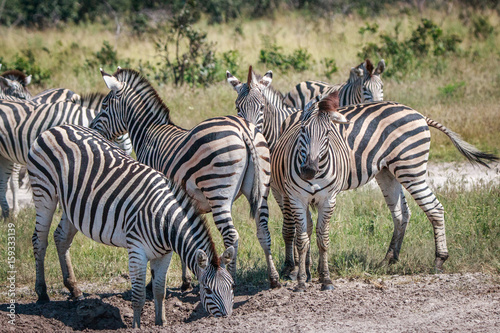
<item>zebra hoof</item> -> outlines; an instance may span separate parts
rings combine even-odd
[[[304,292],[306,291],[306,287],[305,283],[300,283],[294,288],[294,292]]]
[[[335,289],[335,287],[331,284],[322,284],[321,289],[321,291],[330,291]]]
[[[36,303],[37,304],[44,304],[50,302],[50,299],[48,295],[46,293],[45,295],[41,295],[38,299]]]
[[[273,289],[277,289],[282,287],[282,286],[278,280],[271,280],[270,283],[271,288]]]
[[[190,282],[183,282],[181,286],[181,292],[184,292],[188,291],[192,289],[192,286]]]

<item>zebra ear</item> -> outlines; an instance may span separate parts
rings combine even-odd
[[[226,71],[226,74],[227,82],[232,85],[235,91],[239,92],[242,86],[242,83],[234,76],[228,71]]]
[[[374,74],[377,75],[379,75],[383,73],[385,69],[386,66],[385,63],[384,59],[381,59],[378,64],[376,69],[375,70]]]
[[[331,111],[333,112],[329,112],[329,116],[332,122],[342,124],[349,124],[350,122],[345,117],[345,116],[340,113],[336,111]]]
[[[16,86],[13,84],[12,80],[10,80],[2,76],[0,76],[0,87],[4,89],[15,89]]]
[[[363,77],[363,68],[362,70],[361,66],[357,66],[359,67],[355,67],[351,68],[351,74],[352,74],[357,77]]]
[[[235,254],[235,250],[233,246],[229,246],[220,257],[220,261],[222,262],[224,266],[223,267],[229,263],[230,263],[233,258]]]
[[[200,249],[198,249],[195,254],[196,256],[196,260],[198,264],[198,265],[201,269],[205,269],[207,267],[208,263],[208,257],[204,251]]]
[[[272,72],[270,69],[258,83],[260,89],[262,90],[266,88],[271,84],[272,80]]]
[[[123,87],[123,83],[119,81],[113,76],[104,72],[101,67],[100,72],[101,70],[101,74],[108,88],[109,89],[115,91],[115,92],[119,90]]]
[[[30,84],[32,79],[32,75],[27,76],[24,80],[24,86],[28,85]]]

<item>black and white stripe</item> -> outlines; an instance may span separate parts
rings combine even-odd
[[[220,262],[228,263],[234,254],[234,248],[228,248],[222,257],[218,258],[206,223],[194,206],[191,198],[178,186],[170,184],[164,175],[147,166],[136,161],[111,144],[95,131],[82,126],[64,125],[52,128],[42,133],[33,143],[28,156],[28,166],[37,214],[35,229],[32,240],[36,265],[36,290],[39,302],[49,302],[44,273],[44,262],[50,227],[57,204],[61,207],[63,214],[54,236],[65,284],[74,298],[82,298],[82,293],[77,285],[71,262],[69,250],[74,236],[79,231],[95,241],[108,245],[127,248],[129,257],[129,268],[132,285],[133,327],[140,327],[140,315],[145,302],[145,284],[147,264],[150,260],[155,304],[155,323],[162,326],[166,320],[163,304],[165,289],[165,278],[173,252],[178,253],[182,261],[195,273],[200,284],[200,296],[203,307],[214,316],[231,316],[233,304],[233,279]]]
[[[271,238],[268,228],[268,213],[267,200],[270,174],[269,153],[265,139],[255,127],[239,117],[231,116],[212,118],[201,123],[190,130],[183,129],[173,124],[170,118],[170,111],[147,80],[134,70],[120,68],[113,76],[102,72],[103,78],[111,91],[103,102],[103,110],[94,120],[91,127],[96,129],[107,138],[111,139],[126,132],[130,134],[139,161],[159,170],[176,183],[185,186],[187,192],[197,201],[200,208],[205,213],[211,211],[217,228],[221,233],[226,247],[233,246],[237,252],[239,236],[231,217],[232,203],[242,192],[250,202],[251,214],[256,220],[257,236],[266,256],[269,277],[272,287],[279,287],[279,278],[272,259],[270,247]],[[235,276],[236,268],[236,256],[227,269]],[[183,287],[189,287],[189,278],[185,272]]]
[[[367,102],[383,100],[383,83],[380,76],[385,69],[385,63],[383,58],[379,63],[375,69],[372,63],[368,59],[356,67],[351,68],[349,80],[342,84],[332,85],[328,83],[320,81],[308,81],[302,82],[295,86],[284,98],[284,102],[289,105],[299,109],[303,109],[307,103],[317,96],[330,94],[335,91],[339,91],[339,95],[340,107]]]
[[[271,186],[275,197],[283,213],[283,236],[286,247],[285,265],[283,275],[289,277],[296,266],[294,261],[298,262],[297,286],[295,291],[304,291],[306,287],[305,282],[311,276],[306,271],[308,254],[310,246],[310,239],[313,227],[309,206],[315,206],[318,211],[318,219],[316,225],[317,244],[319,248],[319,260],[318,269],[322,290],[332,290],[333,286],[330,276],[328,265],[329,231],[329,223],[336,204],[336,195],[346,186],[350,169],[350,163],[349,152],[346,141],[338,127],[338,123],[346,123],[345,118],[336,111],[338,106],[338,93],[335,92],[319,102],[314,104],[307,110],[302,113],[300,119],[285,131],[276,144],[271,154],[272,178]],[[294,258],[294,239],[297,249],[298,258]]]

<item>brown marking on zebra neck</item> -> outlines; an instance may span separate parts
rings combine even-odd
[[[132,88],[136,90],[137,86],[141,86],[141,96],[149,95],[147,96],[148,102],[153,102],[149,105],[154,109],[159,111],[165,115],[169,124],[175,125],[170,118],[170,111],[169,109],[150,82],[139,72],[133,69],[124,69],[120,68],[112,75],[116,78],[121,82],[125,82]]]
[[[336,111],[339,107],[339,100],[338,91],[335,91],[330,94],[324,97],[318,104],[319,113],[320,112],[329,112]]]
[[[20,82],[23,86],[25,86],[26,78],[27,78],[26,74],[21,71],[17,70],[9,70],[4,72],[0,75],[6,78]]]
[[[249,88],[252,82],[252,75],[253,69],[252,71],[252,67],[250,64],[249,68],[247,80],[247,85]]]
[[[370,60],[368,59],[365,60],[366,64],[366,68],[369,75],[372,76],[374,68],[374,67]]]

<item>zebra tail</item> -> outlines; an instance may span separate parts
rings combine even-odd
[[[488,163],[498,161],[499,157],[493,154],[488,153],[480,151],[474,146],[463,140],[460,135],[450,130],[443,125],[427,117],[424,117],[428,125],[437,129],[441,131],[448,136],[454,145],[458,150],[462,154],[473,164],[479,164],[484,166],[490,168]]]
[[[262,195],[261,190],[261,181],[260,174],[262,170],[260,165],[259,156],[254,140],[255,134],[251,137],[249,132],[245,131],[244,132],[243,138],[245,142],[250,153],[251,158],[254,165],[254,175],[250,201],[250,217],[254,218],[259,207],[260,199]],[[258,131],[255,127],[255,132],[258,133]]]

